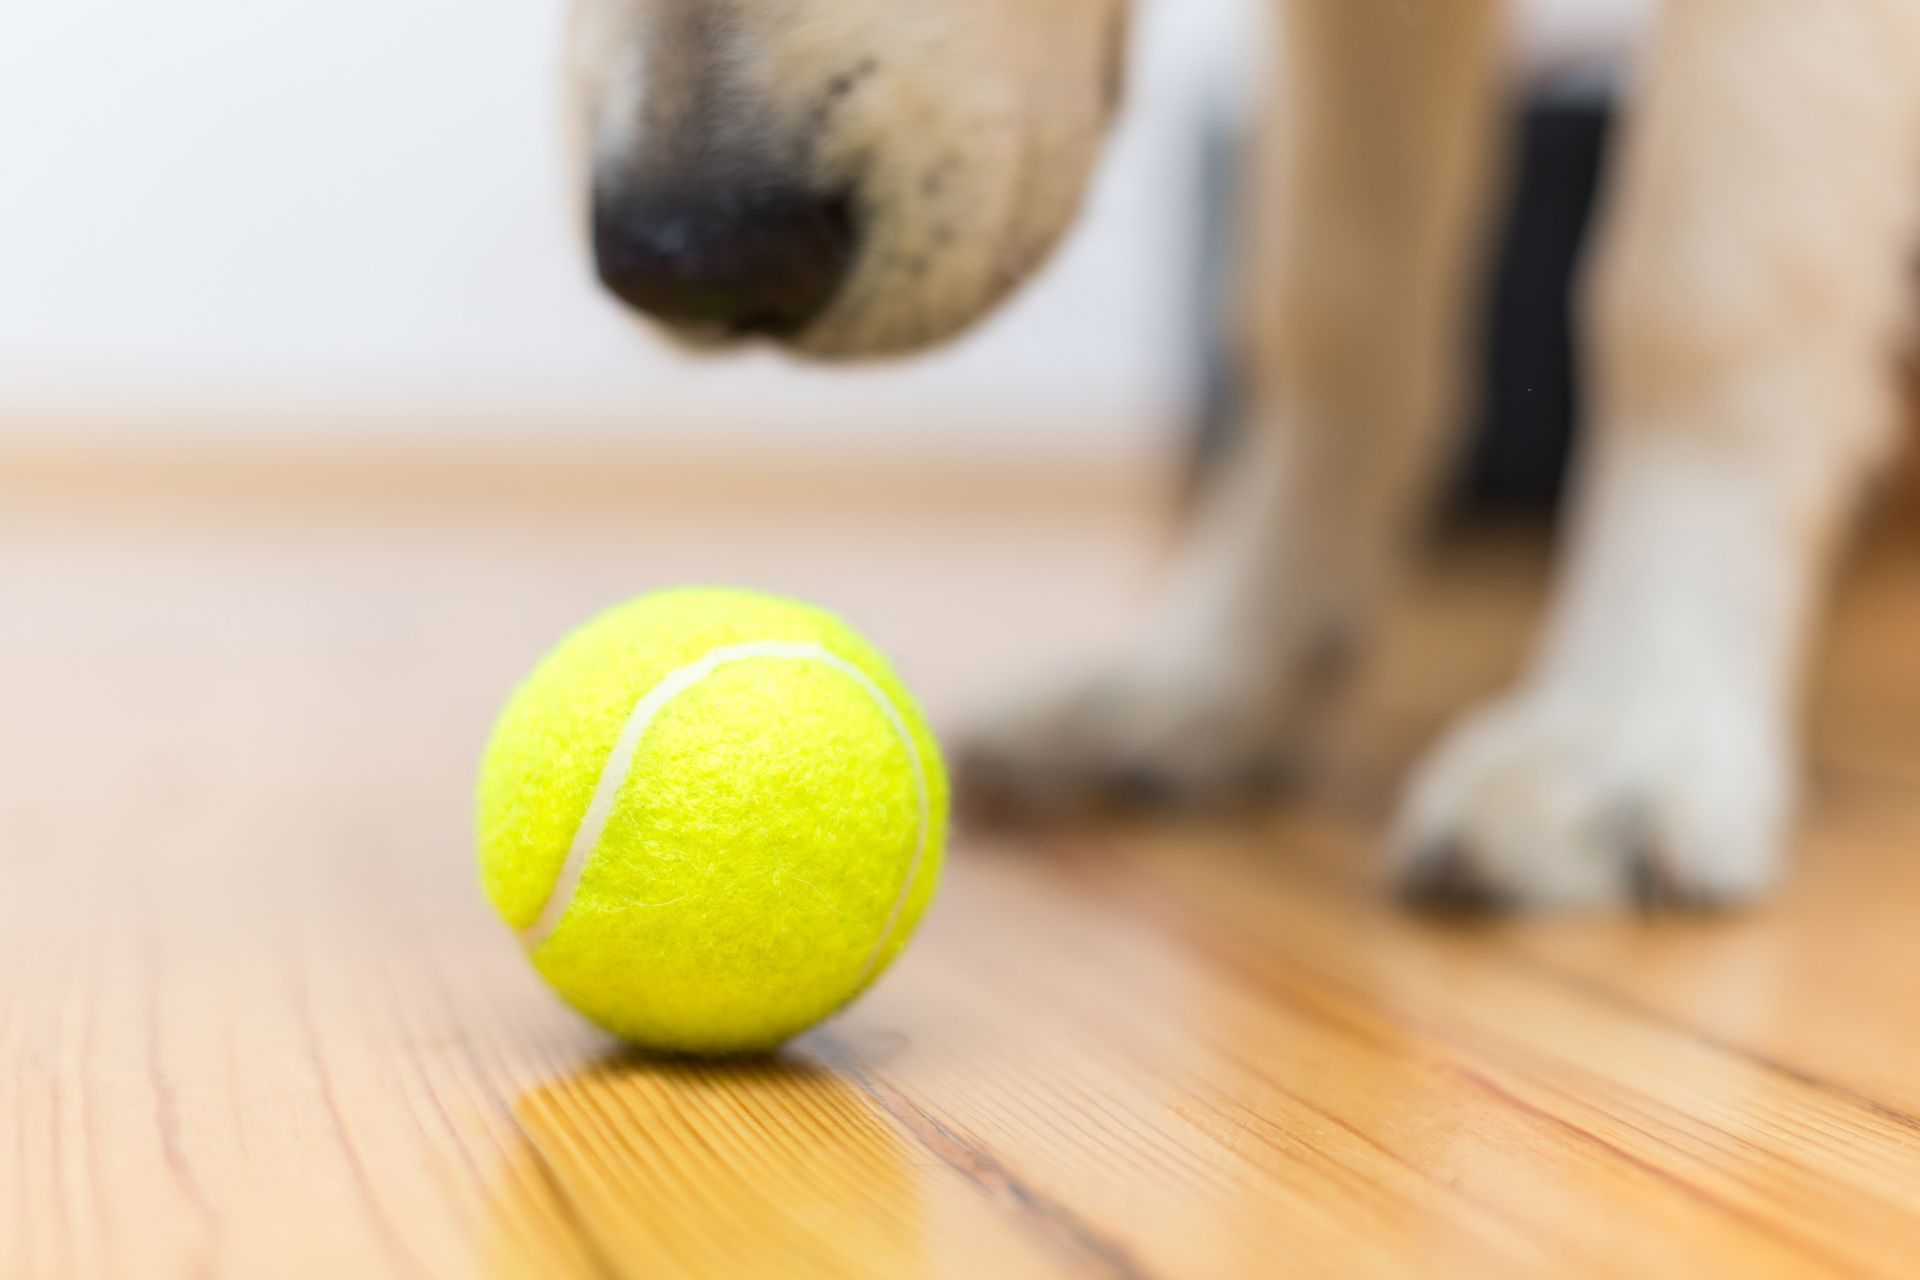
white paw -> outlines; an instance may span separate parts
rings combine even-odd
[[[1274,787],[1297,762],[1311,700],[1274,691],[1263,681],[1223,676],[1221,667],[1198,664],[1176,666],[1144,662],[1120,667],[1017,703],[962,736],[956,771],[962,803],[975,817],[1051,817],[1111,802],[1178,807],[1217,805]]]
[[[1793,788],[1786,731],[1768,711],[1719,689],[1668,687],[1618,699],[1568,692],[1536,692],[1486,710],[1450,736],[1420,771],[1411,789],[1392,855],[1396,882],[1410,899],[1436,906],[1522,907],[1635,903],[1645,907],[1728,905],[1753,899],[1778,877]]]

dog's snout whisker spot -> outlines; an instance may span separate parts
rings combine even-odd
[[[947,191],[951,180],[964,166],[956,154],[948,153],[941,156],[922,173],[918,184],[921,194],[929,199],[939,197]]]
[[[806,114],[810,135],[801,145],[811,148],[819,146],[821,132],[829,125],[859,87],[876,73],[879,65],[876,59],[867,58],[848,69],[832,76],[827,80],[817,99]]]
[[[860,60],[847,69],[833,76],[828,83],[827,92],[830,97],[844,96],[859,84],[876,73],[879,65],[877,59],[870,56]]]

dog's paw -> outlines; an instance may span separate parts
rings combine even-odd
[[[1443,743],[1413,783],[1392,853],[1395,881],[1409,901],[1440,908],[1570,907],[1629,904],[1651,909],[1734,905],[1763,894],[1778,876],[1793,784],[1785,729],[1754,704],[1697,690],[1667,689],[1664,698],[1616,699],[1542,691],[1483,711]]]
[[[956,789],[963,812],[978,820],[1058,818],[1101,806],[1186,808],[1213,807],[1270,789],[1287,774],[1298,742],[1287,715],[1276,709],[1275,701],[1236,682],[1198,679],[1145,666],[1119,669],[1017,703],[962,735],[956,758]]]

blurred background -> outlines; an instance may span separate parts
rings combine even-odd
[[[1070,470],[1119,477],[1157,471],[1199,419],[1220,414],[1209,267],[1227,222],[1233,152],[1265,44],[1259,0],[1151,0],[1140,21],[1133,99],[1087,218],[1054,268],[979,334],[938,356],[848,376],[757,357],[716,365],[673,354],[596,291],[580,244],[560,145],[557,66],[562,0],[510,3],[358,0],[294,7],[229,0],[10,0],[0,25],[0,460],[244,456],[256,462],[457,458],[463,463],[687,457],[820,467],[827,460]],[[1481,465],[1497,492],[1536,492],[1559,458],[1554,405],[1567,376],[1556,330],[1566,259],[1582,225],[1612,72],[1632,44],[1648,0],[1532,0],[1520,9],[1513,38],[1517,146],[1541,129],[1560,142],[1531,176],[1496,298],[1517,317],[1488,342],[1543,422]]]
[[[961,840],[927,933],[895,977],[789,1076],[686,1077],[635,1069],[545,991],[474,884],[474,767],[504,697],[560,635],[608,604],[675,582],[742,583],[837,609],[886,650],[944,734],[1005,693],[1130,631],[1163,571],[1184,481],[1234,418],[1236,380],[1221,329],[1238,152],[1259,86],[1268,0],[1142,0],[1131,98],[1085,218],[1048,271],[978,332],[937,355],[857,370],[677,355],[600,291],[581,239],[560,140],[560,0],[0,0],[0,944],[0,1275],[209,1274],[467,1274],[496,1237],[573,1240],[576,1222],[686,1218],[726,1253],[767,1224],[838,1241],[843,1219],[873,1223],[961,1275],[1014,1273],[969,1257],[987,1212],[1087,1272],[1190,1276],[1405,1255],[1412,1275],[1488,1255],[1535,1275],[1556,1246],[1647,1276],[1835,1267],[1902,1276],[1916,1254],[1913,898],[1920,894],[1920,604],[1910,556],[1871,558],[1842,600],[1817,683],[1808,854],[1776,909],[1735,917],[1456,930],[1395,910],[1380,887],[1380,830],[1410,765],[1460,709],[1505,687],[1525,656],[1547,573],[1542,529],[1578,428],[1567,292],[1651,0],[1521,0],[1511,33],[1510,179],[1472,327],[1480,372],[1452,505],[1501,529],[1451,543],[1410,586],[1309,793],[1221,826]],[[775,1151],[773,1179],[715,1175],[741,1133]],[[1702,1246],[1664,1268],[1622,1244],[1664,1230]],[[680,1141],[693,1153],[676,1200],[653,1154]],[[540,1248],[520,1275],[571,1274]]]

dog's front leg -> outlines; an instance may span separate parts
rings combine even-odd
[[[1794,792],[1796,679],[1825,564],[1859,474],[1886,440],[1895,329],[1903,302],[1920,137],[1920,23],[1911,5],[1696,0],[1666,6],[1587,317],[1599,381],[1599,439],[1591,446],[1570,553],[1540,657],[1521,690],[1453,735],[1414,786],[1397,858],[1404,883],[1418,896],[1529,904],[1734,901],[1762,891],[1777,875]]]
[[[1099,674],[1018,704],[974,736],[962,757],[962,780],[976,796],[1030,810],[1121,790],[1181,801],[1212,799],[1269,775],[1302,747],[1328,703],[1339,655],[1359,642],[1444,450],[1442,426],[1453,418],[1465,286],[1483,193],[1493,111],[1499,4],[1486,0],[1415,6],[1357,0],[1296,0],[1286,7],[1285,103],[1268,115],[1249,223],[1255,242],[1244,307],[1253,422],[1221,472],[1172,587],[1148,628]]]

